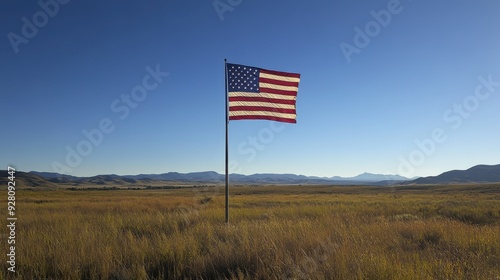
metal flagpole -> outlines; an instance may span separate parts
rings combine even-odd
[[[229,222],[229,188],[228,184],[229,180],[228,167],[228,121],[229,123],[228,114],[228,92],[227,63],[227,59],[224,59],[225,75],[225,111],[226,109],[225,116],[225,221],[227,225]]]

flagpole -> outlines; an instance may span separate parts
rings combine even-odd
[[[228,91],[227,68],[227,59],[224,59],[225,77],[225,111],[226,109],[225,116],[225,223],[228,224],[229,222],[229,188],[228,184],[229,180],[228,169],[228,121],[229,123],[228,114]]]

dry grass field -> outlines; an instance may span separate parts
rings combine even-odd
[[[379,187],[286,186],[236,186],[231,189],[230,225],[224,223],[224,193],[222,187],[151,190],[74,191],[64,190],[40,191],[20,190],[17,194],[17,279],[500,279],[500,185],[486,185]],[[4,260],[0,278],[5,279],[12,277]],[[0,249],[5,259],[8,244],[3,237]]]

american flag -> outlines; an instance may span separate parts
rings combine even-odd
[[[260,119],[291,123],[296,123],[296,100],[300,78],[300,74],[282,72],[263,69],[249,66],[227,63],[229,105],[229,120]]]

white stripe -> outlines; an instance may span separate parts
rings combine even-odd
[[[240,101],[230,101],[229,103],[229,107],[236,106],[243,106],[262,107],[276,108],[283,109],[294,109],[297,107],[296,106],[288,104],[283,104],[267,102],[260,102]]]
[[[271,116],[281,118],[292,119],[296,119],[296,114],[289,114],[273,112],[259,111],[230,111],[229,114],[229,116],[243,116],[250,115],[267,116]]]
[[[276,99],[287,100],[296,100],[296,96],[284,95],[277,94],[261,93],[238,92],[237,92],[229,92],[229,97],[259,97]]]
[[[300,80],[300,78],[290,77],[276,75],[263,73],[261,71],[260,76],[261,77],[266,78],[283,81],[292,82],[297,82],[297,84]]]
[[[278,85],[266,83],[259,83],[259,87],[262,88],[268,88],[280,90],[291,91],[297,92],[298,91],[298,87],[288,86]]]

